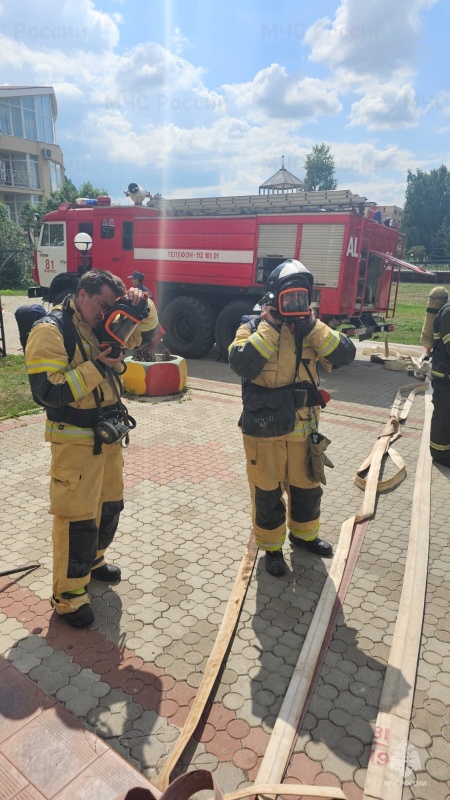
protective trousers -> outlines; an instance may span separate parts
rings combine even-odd
[[[92,571],[105,563],[104,552],[114,538],[123,504],[123,450],[120,443],[102,446],[102,452],[94,457],[92,446],[79,445],[71,443],[51,443],[50,513],[54,515],[53,528],[53,592],[52,605],[59,614],[73,612],[89,601],[87,590]]]
[[[247,475],[251,492],[253,530],[257,546],[265,550],[276,550],[282,547],[286,534],[286,505],[283,495],[286,491],[288,502],[288,514],[287,519],[290,531],[297,537],[310,542],[319,536],[320,507],[323,491],[319,483],[311,481],[307,476],[306,464],[309,447],[308,440],[292,441],[288,437],[266,438],[259,438],[243,435],[247,464]]]
[[[434,461],[446,467],[450,467],[450,385],[441,385],[433,380],[433,396],[432,401],[434,405],[431,423],[430,440],[430,452]]]

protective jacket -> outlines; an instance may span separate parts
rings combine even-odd
[[[298,359],[296,337],[287,324],[283,324],[278,328],[261,319],[257,325],[251,320],[241,324],[229,349],[229,363],[234,372],[254,384],[272,389],[295,383],[313,385],[312,378],[316,384],[318,380],[317,367],[318,360],[328,372],[351,363],[355,356],[355,345],[345,335],[333,330],[324,323],[317,319],[311,331],[304,336],[301,346],[301,359],[296,371]],[[295,430],[289,435],[295,440],[306,438],[311,431],[311,407],[317,419],[320,409],[318,402],[305,394],[305,406],[296,409]]]
[[[430,442],[430,450],[433,460],[445,466],[450,468],[450,302],[446,302],[441,308],[434,321],[433,330],[434,345],[432,355],[432,368],[431,372],[433,391],[433,412],[431,421]]]
[[[140,330],[142,337],[142,341],[144,344],[153,340],[158,330],[159,324],[157,309],[152,299],[148,298],[148,305],[149,313],[148,317],[144,318],[140,324]]]
[[[230,367],[243,378],[243,414],[241,420],[252,506],[253,531],[257,546],[265,550],[279,550],[284,543],[286,532],[286,520],[293,537],[311,542],[319,536],[322,489],[318,477],[309,475],[310,433],[316,435],[320,410],[320,401],[316,385],[318,379],[317,366],[318,360],[328,371],[352,362],[355,355],[355,345],[344,335],[334,331],[321,321],[316,321],[301,337],[284,322],[279,328],[266,321],[249,319],[240,326],[229,349]],[[287,508],[283,495],[286,490],[288,499]],[[256,433],[250,432],[253,424]]]
[[[433,327],[433,335],[434,343],[432,359],[432,372],[431,372],[433,384],[446,385],[450,388],[450,302],[447,302],[440,310],[436,316]]]
[[[93,427],[98,416],[93,390],[97,389],[102,408],[114,407],[117,401],[114,383],[120,395],[121,391],[120,381],[96,359],[100,352],[100,346],[94,331],[77,310],[74,301],[70,300],[67,311],[72,315],[72,320],[79,333],[89,360],[85,361],[77,345],[70,364],[63,337],[57,325],[51,324],[44,320],[33,327],[26,346],[25,357],[28,375],[33,395],[46,409],[47,417],[45,438],[47,442],[72,443],[92,446],[94,439]],[[138,328],[129,339],[130,347],[140,344],[141,336]]]

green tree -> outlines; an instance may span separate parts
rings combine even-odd
[[[408,251],[408,258],[413,261],[421,262],[425,259],[427,254],[426,249],[423,245],[417,245],[412,247]]]
[[[32,251],[25,231],[18,225],[10,219],[7,206],[0,202],[0,286],[4,289],[21,289],[31,285],[31,271],[33,263]]]
[[[450,213],[450,174],[446,166],[442,165],[437,169],[432,170],[428,173],[418,169],[415,174],[408,170],[406,194],[401,228],[406,234],[406,244],[407,250],[416,245],[423,245],[430,257],[432,250],[440,249],[439,232],[445,219]]]
[[[443,258],[450,260],[450,213],[444,219],[440,231],[440,242],[442,246]]]
[[[306,156],[305,163],[305,177],[304,181],[307,191],[324,190],[331,190],[336,189],[337,183],[335,176],[335,169],[334,160],[329,147],[324,142],[319,145],[313,146],[312,151]]]
[[[58,209],[62,203],[74,203],[77,197],[97,198],[99,196],[109,194],[104,188],[95,188],[90,181],[85,182],[77,189],[70,179],[65,178],[61,187],[57,190],[52,192],[37,206],[33,206],[25,203],[22,213],[23,224],[25,228],[35,228],[39,225],[45,214]]]

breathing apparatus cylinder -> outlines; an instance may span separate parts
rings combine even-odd
[[[429,295],[426,312],[421,333],[421,344],[428,350],[432,349],[434,345],[434,322],[439,311],[448,301],[449,297],[448,292],[443,286],[439,286],[433,288]]]

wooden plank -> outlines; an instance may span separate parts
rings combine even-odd
[[[306,796],[325,799],[338,800],[346,800],[346,796],[342,790],[336,787],[314,786],[310,785],[266,784],[264,785],[259,784],[224,795],[224,800],[239,800],[242,798],[249,798],[255,795],[278,796],[282,797],[287,796],[293,796],[299,798]]]
[[[177,741],[156,781],[157,788],[166,789],[169,784],[171,774],[197,726],[210,694],[228,647],[238,619],[254,566],[258,550],[252,534],[240,564],[233,587],[225,611],[218,634],[207,662],[201,682],[188,716]]]

